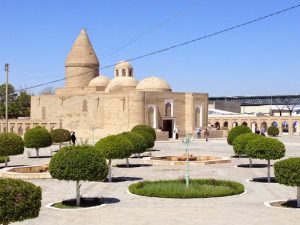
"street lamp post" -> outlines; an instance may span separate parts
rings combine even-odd
[[[5,97],[6,95],[5,100],[5,112],[6,128],[6,132],[8,132],[8,76],[9,64],[5,64],[6,80],[6,90]]]
[[[184,141],[182,142],[186,144],[186,173],[185,178],[186,188],[189,188],[189,169],[190,171],[189,166],[189,145],[191,141],[192,137],[191,139],[187,133],[186,136],[182,141]]]

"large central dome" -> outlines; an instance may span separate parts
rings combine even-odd
[[[147,78],[146,78],[140,81],[136,88],[137,90],[142,91],[148,91],[165,92],[169,92],[171,91],[171,87],[170,86],[166,81],[162,79],[157,77],[152,76]]]

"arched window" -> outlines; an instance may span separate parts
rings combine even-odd
[[[218,122],[215,123],[215,128],[218,130],[220,130],[220,123]]]
[[[87,112],[88,110],[88,103],[86,99],[83,101],[82,108],[83,113],[84,112]]]
[[[133,69],[131,67],[129,70],[129,77],[130,77],[134,76],[132,75],[133,73]]]
[[[225,128],[228,128],[228,122],[226,120],[223,124],[224,129]]]
[[[169,116],[170,118],[171,114],[171,109],[172,111],[171,106],[171,105],[168,101],[165,105],[165,116]]]
[[[289,132],[289,125],[285,120],[282,124],[282,132],[287,133]]]
[[[196,107],[195,112],[195,127],[200,127],[200,111],[199,107]]]
[[[119,76],[119,72],[117,68],[116,73],[117,78]]]
[[[149,107],[148,110],[148,125],[154,128],[155,127],[154,122],[154,111],[153,107]]]
[[[261,123],[261,128],[265,128],[263,129],[267,130],[267,123],[265,121]]]
[[[232,127],[234,127],[238,126],[238,123],[237,122],[233,122]]]
[[[242,124],[242,125],[247,126],[248,126],[247,122],[244,121]]]
[[[46,107],[42,107],[42,119],[45,120],[46,118]]]
[[[123,77],[126,76],[126,73],[125,69],[122,69],[122,75]]]
[[[23,128],[21,124],[18,129],[18,135],[23,135]]]

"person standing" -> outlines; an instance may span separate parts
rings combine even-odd
[[[176,140],[177,139],[179,138],[179,133],[178,135],[179,130],[177,126],[174,130]]]
[[[198,126],[196,129],[197,138],[200,139],[201,135],[201,130]]]
[[[204,137],[207,143],[208,140],[209,132],[207,128],[206,128],[204,132]]]
[[[71,140],[73,145],[75,145],[77,138],[76,140],[75,132],[73,132],[71,136]]]

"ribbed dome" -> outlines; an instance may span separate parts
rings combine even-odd
[[[110,80],[111,79],[105,76],[101,75],[93,79],[89,82],[88,86],[97,87],[105,87],[109,84]]]
[[[82,29],[79,34],[74,43],[66,59],[65,64],[67,66],[88,66],[86,65],[99,67],[99,62],[89,38],[85,29]]]
[[[138,83],[138,82],[135,78],[131,77],[114,77],[109,83],[105,90],[105,92],[116,92],[120,91],[129,90],[135,89]]]
[[[152,76],[147,78],[146,78],[140,81],[136,88],[137,90],[142,91],[166,91],[170,92],[171,91],[171,87],[170,86],[166,81],[162,79],[157,77]]]

